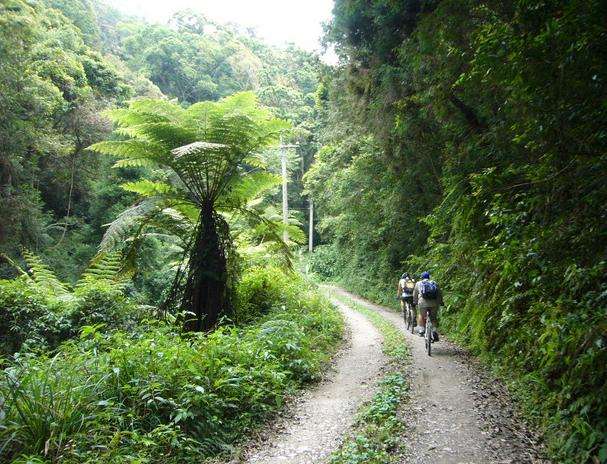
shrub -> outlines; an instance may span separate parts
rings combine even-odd
[[[89,283],[75,290],[74,294],[75,298],[70,313],[70,317],[74,326],[79,327],[102,324],[108,329],[122,328],[127,329],[134,327],[140,315],[139,307],[126,297],[118,286],[102,281]]]
[[[238,324],[248,323],[266,314],[272,309],[282,306],[297,299],[297,293],[309,290],[310,286],[297,273],[286,273],[278,267],[253,267],[245,272],[239,282],[236,291],[237,302],[235,312],[235,319]]]
[[[315,248],[314,252],[308,255],[309,270],[323,279],[333,279],[338,275],[339,263],[339,252],[335,246],[331,245],[320,245]]]
[[[120,329],[133,330],[142,316],[140,307],[123,295],[120,287],[101,281],[92,281],[78,288],[74,292],[58,296],[49,295],[45,288],[25,278],[19,278],[12,280],[0,280],[0,332],[3,336],[0,342],[0,354],[10,355],[18,351],[25,351],[47,349],[54,349],[62,342],[77,335],[84,326],[102,324],[106,331]]]
[[[71,330],[70,320],[64,315],[54,310],[52,302],[45,296],[43,291],[24,278],[19,278],[12,280],[0,280],[0,332],[3,336],[0,340],[0,354],[11,354],[20,350],[25,346],[31,349],[52,346],[69,337]]]
[[[328,281],[340,284],[349,290],[381,304],[398,308],[398,304],[394,298],[396,282],[402,271],[397,269],[392,269],[384,262],[380,260],[375,261],[376,257],[370,258],[362,255],[357,256],[346,253],[336,242],[318,246],[313,253],[308,255],[309,270],[315,274],[320,280]]]
[[[37,356],[19,356],[0,381],[0,396],[4,401],[0,411],[0,460],[46,457],[66,463],[85,462],[155,462],[178,463],[199,461],[203,458],[228,452],[234,443],[280,407],[285,397],[318,375],[339,341],[343,327],[339,314],[306,284],[295,276],[274,274],[276,270],[254,269],[248,282],[262,282],[272,274],[275,281],[293,281],[285,293],[271,291],[267,296],[275,299],[273,304],[258,300],[258,307],[272,308],[255,323],[247,326],[223,327],[212,333],[181,336],[168,326],[151,328],[145,333],[121,332],[103,333],[87,329],[81,340],[73,340],[62,345],[55,357]],[[244,288],[257,288],[252,283]],[[246,300],[253,307],[252,298]]]

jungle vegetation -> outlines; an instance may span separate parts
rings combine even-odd
[[[401,273],[428,270],[445,289],[447,304],[443,312],[443,329],[490,362],[511,384],[526,406],[527,415],[544,429],[556,462],[605,462],[607,458],[607,311],[607,161],[605,146],[607,121],[606,46],[607,3],[600,1],[493,1],[415,0],[381,1],[337,0],[326,40],[334,45],[341,61],[338,71],[323,83],[324,143],[305,179],[319,213],[322,246],[313,255],[311,265],[316,272],[376,300],[394,305],[394,283]]]
[[[555,463],[607,462],[607,181],[607,59],[607,3],[600,0],[337,0],[324,37],[340,58],[335,67],[294,46],[274,47],[238,26],[218,24],[193,11],[178,12],[165,26],[126,16],[97,0],[0,0],[0,428],[0,461],[17,463],[88,462],[189,462],[231,455],[236,444],[280,408],[286,397],[317,377],[341,340],[343,324],[337,312],[293,268],[307,222],[308,199],[313,198],[316,210],[315,241],[321,245],[305,260],[313,272],[379,302],[393,304],[395,281],[402,272],[429,270],[445,291],[441,330],[480,356],[508,383],[528,418],[543,432]],[[289,225],[280,224],[277,144],[280,138],[298,146],[290,155]],[[336,459],[357,459],[358,449],[345,447]],[[388,416],[374,415],[378,426]],[[284,226],[291,240],[281,241]]]
[[[251,32],[213,23],[197,13],[186,11],[176,14],[167,25],[151,24],[125,16],[97,0],[46,1],[3,0],[0,6],[0,59],[3,64],[0,74],[0,167],[0,213],[4,219],[0,224],[0,251],[14,259],[24,247],[42,256],[61,278],[73,283],[95,254],[108,224],[137,199],[137,193],[125,191],[120,185],[141,180],[145,175],[143,166],[125,165],[111,168],[115,160],[86,149],[94,143],[112,138],[112,123],[104,111],[124,107],[131,99],[174,100],[184,107],[200,101],[214,101],[238,92],[254,91],[262,107],[270,108],[275,117],[290,121],[292,127],[286,140],[300,145],[290,158],[291,180],[290,197],[294,222],[304,221],[301,178],[318,147],[314,130],[316,123],[315,95],[322,66],[317,57],[293,46],[282,48],[268,46]],[[144,298],[158,298],[159,282],[167,281],[166,249],[150,238],[134,279],[133,289]],[[275,151],[265,154],[270,172],[280,171]],[[0,276],[13,276],[9,266],[0,266]],[[279,200],[279,193],[272,191],[272,200]]]
[[[294,272],[296,244],[303,242],[301,178],[316,149],[316,91],[323,66],[315,56],[293,46],[270,47],[250,32],[214,23],[191,11],[178,12],[166,26],[123,16],[98,0],[1,0],[0,7],[0,301],[0,461],[16,463],[148,462],[183,463],[231,456],[238,445],[282,407],[284,400],[318,377],[341,341],[344,324],[337,312],[310,283]],[[286,226],[277,212],[279,168],[276,146],[280,137],[299,146],[290,156],[292,214]],[[281,239],[285,228],[290,240]]]

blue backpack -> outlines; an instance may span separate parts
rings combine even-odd
[[[421,281],[420,289],[420,293],[423,298],[429,300],[434,300],[438,298],[438,287],[436,283],[431,280],[426,281]]]

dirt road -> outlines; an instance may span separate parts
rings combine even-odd
[[[543,452],[534,435],[517,416],[505,388],[463,350],[445,340],[434,345],[432,358],[425,354],[423,339],[406,331],[400,314],[362,299],[339,288],[327,286],[326,291],[344,316],[350,335],[348,344],[333,363],[333,370],[321,384],[303,394],[266,436],[266,440],[256,445],[240,462],[260,464],[319,464],[325,462],[333,450],[337,448],[354,421],[355,414],[362,403],[371,397],[387,361],[381,350],[381,336],[366,318],[334,297],[345,298],[378,312],[404,331],[413,357],[409,368],[412,388],[412,400],[401,408],[401,417],[408,432],[401,438],[406,442],[407,454],[403,464],[469,464],[510,463],[525,464],[550,463],[543,456]]]
[[[259,464],[301,464],[322,463],[339,444],[344,435],[351,426],[358,407],[373,395],[375,382],[381,377],[381,370],[386,361],[381,349],[381,336],[370,322],[360,314],[335,300],[333,301],[345,318],[349,333],[347,345],[338,356],[333,365],[333,370],[321,384],[305,393],[287,414],[282,422],[273,426],[279,430],[275,433],[271,433],[267,441],[246,456],[245,462]]]
[[[342,289],[331,288],[335,294],[348,298],[368,308],[376,311],[402,329],[406,334],[412,357],[411,367],[412,402],[402,408],[402,417],[408,431],[405,437],[408,453],[405,463],[483,464],[488,463],[550,463],[543,456],[543,451],[535,438],[536,434],[528,430],[526,426],[517,416],[504,386],[493,378],[463,350],[444,339],[434,345],[432,357],[426,356],[423,338],[406,331],[401,315],[386,308],[373,304]]]

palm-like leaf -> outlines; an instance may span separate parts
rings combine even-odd
[[[22,250],[22,254],[28,266],[31,276],[36,283],[54,296],[61,297],[69,294],[68,287],[58,279],[54,272],[43,262],[39,256],[27,250]]]
[[[75,288],[80,288],[94,282],[102,282],[114,285],[120,288],[126,285],[130,277],[130,273],[125,272],[125,267],[123,261],[123,255],[119,252],[109,252],[96,255],[87,268],[80,277],[76,283]]]
[[[281,177],[275,174],[265,171],[256,171],[232,180],[232,181],[227,187],[223,196],[218,200],[217,204],[218,210],[224,210],[239,209],[247,206],[250,207],[254,206],[254,202],[259,199],[267,192],[281,184]]]
[[[279,228],[255,209],[255,199],[277,185],[279,179],[264,170],[265,165],[257,154],[278,139],[278,135],[288,127],[285,122],[272,117],[267,110],[259,107],[253,93],[240,93],[217,102],[202,102],[184,109],[175,103],[164,101],[145,100],[132,103],[128,109],[111,111],[108,115],[119,126],[115,133],[125,139],[98,143],[90,148],[96,152],[118,156],[117,166],[155,165],[166,170],[166,182],[146,180],[124,184],[124,189],[139,194],[142,198],[137,204],[124,211],[108,228],[101,244],[101,250],[107,250],[131,237],[131,243],[150,231],[161,230],[177,237],[186,251],[187,275],[182,307],[186,309],[193,306],[198,318],[197,328],[212,326],[225,308],[215,307],[228,304],[226,280],[226,252],[224,248],[229,240],[228,227],[223,217],[237,212],[253,227],[265,227],[265,236],[279,240]],[[201,269],[201,266],[215,266],[215,269]],[[288,251],[287,245],[281,242],[280,246]]]

